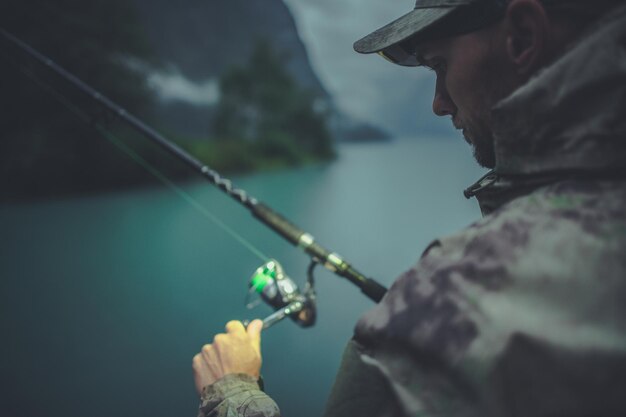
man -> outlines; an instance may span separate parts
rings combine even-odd
[[[377,52],[396,64],[428,66],[437,74],[433,108],[436,115],[449,116],[473,148],[479,163],[494,170],[465,192],[479,200],[484,218],[459,233],[433,242],[416,265],[397,280],[379,305],[361,317],[347,350],[327,407],[326,416],[626,416],[626,135],[626,3],[615,0],[418,0],[415,10],[357,42],[354,49],[363,53]],[[202,396],[200,415],[278,416],[278,406],[258,388],[261,322],[255,321],[246,329],[238,322],[229,322],[226,334],[219,335],[194,358],[196,385]]]

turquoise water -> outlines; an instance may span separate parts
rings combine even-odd
[[[1,292],[0,409],[5,416],[196,416],[197,400],[191,377],[191,357],[230,319],[263,316],[271,311],[263,306],[249,312],[244,306],[247,281],[261,260],[165,187],[46,203],[0,207],[0,226],[4,237],[0,254]],[[438,236],[456,231],[480,216],[476,203],[464,199],[461,191],[481,174],[462,140],[428,140],[420,139],[378,144],[342,145],[339,159],[331,164],[233,179],[237,185],[276,209],[367,274],[388,286],[398,274],[413,264],[430,241]],[[263,338],[264,374],[267,391],[277,400],[285,416],[320,416],[343,348],[359,315],[373,304],[342,279],[321,270],[317,273],[318,321],[314,328],[302,329],[287,320],[266,331]],[[303,282],[308,258],[253,219],[247,211],[203,182],[184,185],[186,190],[262,252],[279,260],[295,281]]]

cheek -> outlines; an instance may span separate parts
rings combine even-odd
[[[452,68],[446,76],[446,87],[450,97],[454,103],[460,116],[466,117],[476,113],[477,108],[480,104],[479,98],[480,88],[477,84],[477,80],[467,71],[455,71]]]
[[[479,114],[483,113],[481,109],[485,106],[485,93],[490,90],[490,82],[486,65],[486,55],[490,52],[485,42],[479,42],[471,36],[467,36],[460,39],[450,51],[450,57],[454,57],[448,63],[448,73],[446,78],[446,82],[449,93],[459,108],[466,114]]]

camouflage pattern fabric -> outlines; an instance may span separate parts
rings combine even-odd
[[[496,106],[494,113],[497,162],[495,170],[468,191],[478,198],[484,217],[461,232],[433,242],[416,265],[397,280],[379,305],[364,315],[356,326],[354,339],[348,345],[325,416],[524,417],[624,417],[626,407],[626,6],[621,6],[592,27],[556,61]],[[277,416],[278,410],[256,416]]]
[[[398,279],[382,302],[359,321],[350,353],[390,388],[387,400],[400,410],[382,409],[379,415],[448,416],[626,416],[626,196],[626,7],[621,7],[592,28],[559,59],[494,108],[497,161],[495,172],[473,189],[486,217],[457,234],[434,241],[417,265]],[[341,397],[333,394],[328,415],[341,403]]]
[[[257,380],[250,375],[242,374],[231,374],[225,376],[215,383],[204,388],[202,394],[198,413],[198,417],[266,417],[279,416],[280,414],[278,407],[274,401],[261,390]]]
[[[442,239],[431,247],[416,267],[397,280],[381,304],[366,314],[358,324],[355,338],[363,366],[374,367],[393,392],[393,402],[403,406],[400,415],[423,416],[622,416],[626,408],[626,272],[626,188],[611,181],[565,182],[549,186],[511,202],[460,234]]]

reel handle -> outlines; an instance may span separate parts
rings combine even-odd
[[[295,301],[284,307],[279,309],[273,313],[263,319],[263,328],[264,330],[272,326],[287,317],[294,314],[298,313],[302,311],[304,307],[304,303],[300,301]],[[250,324],[250,320],[246,320],[242,321],[245,328]]]

